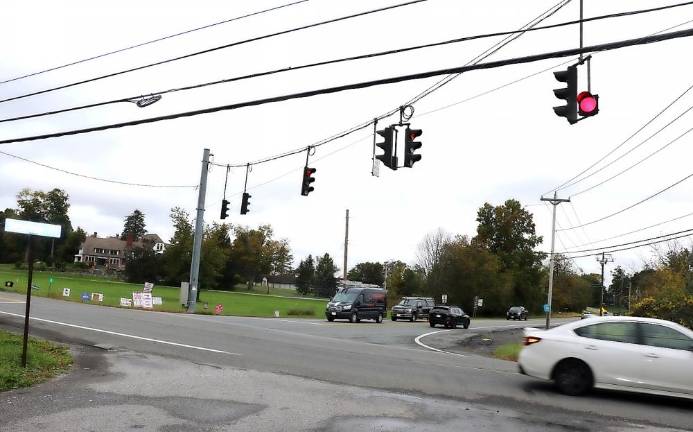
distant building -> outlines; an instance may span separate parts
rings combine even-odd
[[[150,248],[157,254],[162,254],[165,250],[166,245],[160,237],[156,234],[146,234],[140,241],[132,241],[132,239],[124,239],[117,237],[99,238],[95,232],[94,234],[86,238],[74,258],[74,263],[83,262],[95,267],[110,269],[121,271],[125,269],[125,264],[127,256],[136,248]]]

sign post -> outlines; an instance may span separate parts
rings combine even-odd
[[[61,226],[57,225],[6,218],[5,223],[5,232],[11,233],[24,234],[28,236],[27,254],[28,264],[28,279],[25,312],[25,318],[23,340],[22,358],[21,359],[22,367],[26,367],[27,359],[27,351],[29,328],[30,311],[33,271],[33,250],[32,245],[33,241],[32,236],[36,236],[52,238],[60,238],[61,232]]]

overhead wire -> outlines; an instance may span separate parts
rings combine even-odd
[[[670,146],[691,132],[693,128],[690,128],[684,132],[668,142],[653,152],[649,154],[635,163],[622,170],[600,182],[570,195],[571,197],[575,197],[599,187],[620,176],[634,168],[652,157]],[[692,105],[689,109],[693,109]]]
[[[555,188],[542,194],[545,195],[555,191],[559,191],[575,185],[583,180],[592,176],[592,174],[580,179],[579,178],[613,154],[646,128],[669,109],[692,89],[693,89],[693,84],[679,95],[664,108],[657,113],[650,119],[633,133],[623,141],[589,166],[570,179],[564,182]]]
[[[195,189],[199,185],[175,185],[151,184],[137,183],[105,178],[92,176],[71,171],[31,160],[21,156],[2,151],[0,151],[0,154],[42,167],[77,177],[109,183],[122,185],[151,188],[191,188]]]
[[[45,69],[39,71],[18,76],[0,81],[0,84],[4,84],[35,76],[57,70],[84,63],[112,55],[166,40],[224,24],[255,16],[274,11],[307,2],[308,0],[299,0],[293,2],[231,18],[176,33],[168,35],[107,52]]]
[[[412,0],[407,2],[374,9],[327,20],[250,38],[199,51],[155,62],[102,75],[66,84],[38,91],[28,93],[0,100],[0,103],[3,103],[60,90],[125,74],[197,56],[236,46],[267,39],[317,27],[373,14],[428,1],[429,0]]]
[[[623,237],[640,232],[672,222],[683,219],[687,217],[693,216],[693,212],[692,212],[654,224],[627,232],[593,241],[577,245],[575,247],[580,247],[587,246],[598,243]]]
[[[274,103],[326,94],[334,93],[427,78],[436,76],[495,68],[511,65],[529,63],[549,59],[573,56],[581,53],[605,51],[693,36],[693,29],[681,31],[643,38],[631,39],[579,48],[556,51],[466,66],[455,67],[354,83],[247,101],[147,118],[86,128],[53,133],[0,140],[0,144],[16,143],[88,133],[116,128],[140,125],[206,114]],[[366,127],[371,121],[361,128]]]
[[[693,233],[687,233],[678,236],[672,237],[667,238],[646,243],[637,245],[620,248],[614,249],[607,249],[599,250],[598,254],[602,253],[611,253],[624,251],[652,245],[670,241],[692,236]],[[572,259],[575,259],[587,257],[591,257],[597,255],[597,253],[588,253],[588,254],[573,256],[569,257]]]
[[[605,247],[593,248],[586,249],[573,251],[569,251],[565,250],[561,253],[571,254],[576,253],[582,253],[587,252],[600,251],[604,249],[609,249],[617,247],[626,246],[663,238],[679,235],[685,233],[691,233],[693,236],[693,228],[690,228],[676,232],[664,234],[657,236],[644,239],[637,240],[609,246]]]
[[[566,231],[591,225],[605,220],[629,210],[659,195],[669,190],[687,180],[693,176],[693,172],[683,178],[653,194],[627,207],[615,212],[591,221],[577,226],[568,227],[559,231]]]

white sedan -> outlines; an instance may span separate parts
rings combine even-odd
[[[577,395],[585,393],[593,387],[618,390],[634,391],[662,395],[693,398],[693,331],[669,321],[654,319],[619,316],[585,318],[547,330],[528,328],[524,330],[524,346],[518,358],[520,372],[530,376],[554,381],[559,390],[566,394]]]

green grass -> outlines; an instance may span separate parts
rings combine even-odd
[[[42,382],[69,369],[72,362],[72,358],[67,347],[55,345],[51,343],[30,338],[28,343],[27,362],[27,368],[21,367],[22,342],[22,336],[9,333],[0,330],[0,391],[26,387]]]
[[[309,298],[283,298],[244,292],[223,292],[202,290],[200,294],[200,303],[197,309],[199,313],[213,313],[216,304],[223,304],[223,315],[267,317],[274,316],[274,311],[278,310],[281,316],[286,317],[291,309],[312,311],[310,315],[306,313],[301,315],[307,317],[323,317],[326,300]],[[48,297],[70,301],[81,302],[81,292],[97,292],[105,295],[102,305],[120,307],[120,297],[131,298],[133,291],[142,291],[142,284],[132,284],[93,277],[66,275],[59,273],[34,271],[32,284],[40,289],[32,291],[32,296]],[[0,268],[0,290],[26,294],[27,280],[27,271]],[[155,286],[153,293],[154,297],[162,297],[163,305],[154,306],[154,310],[170,312],[183,312],[184,310],[179,303],[179,287]],[[4,288],[4,281],[12,281],[16,284],[12,289]],[[62,297],[63,288],[71,288],[70,297]],[[276,288],[277,295],[283,295],[288,290]],[[52,275],[54,281],[50,287],[48,281]],[[209,305],[206,311],[203,306],[205,302]]]
[[[494,356],[501,359],[513,361],[517,361],[517,359],[522,348],[522,343],[508,343],[498,346],[494,352]]]

